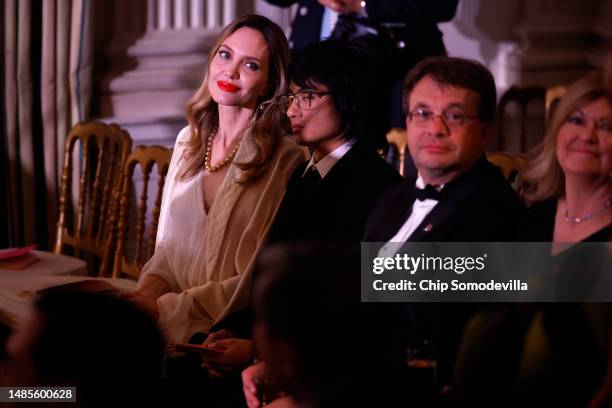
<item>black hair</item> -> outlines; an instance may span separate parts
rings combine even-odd
[[[102,405],[106,402],[154,400],[159,390],[164,352],[164,342],[155,322],[149,315],[129,302],[111,294],[72,291],[60,291],[43,294],[35,301],[34,307],[42,327],[32,350],[32,358],[37,379],[41,385],[56,386],[77,386],[77,401],[84,405]]]
[[[266,323],[271,337],[286,340],[295,348],[297,357],[296,369],[304,380],[310,383],[329,386],[340,373],[348,368],[353,354],[338,351],[319,342],[320,333],[325,333],[326,340],[333,343],[343,338],[350,338],[355,335],[359,317],[359,253],[357,245],[347,246],[330,243],[298,243],[271,245],[259,256],[255,266],[253,294],[254,310],[257,318]]]
[[[496,107],[496,88],[493,76],[487,68],[477,61],[454,57],[444,57],[428,57],[414,66],[406,75],[403,86],[403,99],[404,109],[408,114],[410,96],[416,84],[426,76],[430,76],[436,82],[444,86],[450,86],[469,89],[477,93],[480,97],[478,111],[481,122],[493,123]]]
[[[292,365],[294,378],[276,378],[290,395],[297,398],[298,389],[305,385],[315,399],[338,401],[317,406],[363,406],[390,405],[385,401],[402,401],[406,389],[403,374],[405,367],[405,350],[397,334],[396,310],[394,304],[361,304],[360,299],[360,284],[361,254],[359,244],[332,242],[294,242],[272,245],[264,249],[255,264],[252,301],[257,321],[265,325],[267,339],[283,341],[293,349]]]
[[[385,136],[386,128],[384,113],[388,99],[386,81],[383,85],[381,68],[366,44],[351,43],[335,39],[328,39],[307,48],[296,56],[290,67],[290,80],[301,88],[316,88],[322,85],[326,87],[331,94],[334,106],[341,119],[342,130],[346,138],[354,138],[358,141],[376,148],[386,148],[387,144]]]

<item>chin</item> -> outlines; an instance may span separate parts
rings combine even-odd
[[[223,94],[219,91],[215,92],[211,92],[212,99],[219,105],[230,106],[235,106],[237,105],[235,97],[231,95],[227,95]]]
[[[419,161],[424,167],[432,169],[443,169],[451,167],[457,164],[453,160],[447,159],[443,157],[433,157],[428,155],[419,160]]]
[[[308,147],[313,143],[311,143],[306,140],[300,135],[295,135],[294,133],[293,138],[294,142],[301,146],[305,146]]]
[[[601,170],[599,168],[580,166],[569,166],[563,169],[564,174],[570,174],[578,176],[587,177],[599,177],[603,175]]]

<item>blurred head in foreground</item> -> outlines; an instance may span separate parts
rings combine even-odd
[[[100,405],[111,402],[153,399],[160,379],[164,349],[163,340],[155,324],[148,315],[128,302],[109,294],[70,291],[43,294],[36,299],[32,316],[21,325],[7,342],[6,349],[8,359],[4,364],[5,385],[22,386],[77,386],[77,403],[83,406]]]

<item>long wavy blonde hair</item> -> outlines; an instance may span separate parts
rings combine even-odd
[[[288,85],[287,70],[290,58],[290,53],[286,38],[281,28],[265,17],[257,15],[245,15],[235,20],[222,31],[216,40],[208,56],[208,68],[225,39],[241,28],[247,27],[258,31],[266,41],[269,57],[269,68],[267,86],[268,91],[258,102],[258,107],[251,122],[243,134],[251,134],[256,148],[255,154],[250,161],[242,163],[234,163],[244,172],[239,182],[249,182],[264,172],[282,137],[288,134],[288,120],[285,113],[281,111],[276,103],[267,103],[286,93]],[[204,159],[207,140],[219,124],[218,104],[214,101],[208,88],[209,72],[207,68],[202,84],[187,104],[187,118],[190,126],[189,137],[184,143],[184,162],[177,175],[177,180],[185,180],[194,176],[204,168]]]
[[[575,82],[568,88],[566,93],[560,101],[548,125],[543,142],[534,149],[522,177],[526,184],[524,195],[529,201],[535,201],[561,197],[564,193],[565,182],[563,173],[557,157],[557,141],[560,128],[573,113],[587,104],[601,97],[606,97],[612,101],[612,97],[604,88],[601,73],[591,73]]]

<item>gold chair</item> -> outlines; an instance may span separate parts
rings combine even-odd
[[[550,87],[547,89],[545,97],[546,116],[547,122],[548,122],[552,116],[560,100],[565,94],[567,90],[567,87],[563,85],[557,85],[559,86]]]
[[[399,128],[393,128],[387,133],[386,138],[389,143],[391,148],[395,149],[397,153],[397,163],[389,163],[395,166],[398,170],[401,176],[404,176],[405,170],[405,162],[407,150],[406,130]]]
[[[120,206],[117,241],[117,249],[115,255],[113,269],[113,279],[126,276],[137,280],[142,267],[155,251],[155,245],[158,222],[160,213],[163,190],[173,150],[158,146],[138,146],[130,155],[126,161],[120,196]],[[134,191],[134,174],[137,164],[142,170],[142,182],[141,191],[136,212],[137,217],[134,229],[135,239],[129,242],[135,242],[135,254],[132,259],[128,260],[127,240],[130,227],[130,219],[132,195]],[[150,230],[147,248],[143,248],[146,228],[147,208],[149,185],[154,166],[156,166],[158,178],[154,206],[151,216]]]
[[[499,168],[505,178],[517,188],[520,182],[520,174],[527,163],[527,155],[523,154],[517,154],[515,155],[504,152],[487,153],[487,159]]]
[[[121,182],[123,165],[131,149],[132,141],[128,133],[115,124],[105,124],[98,122],[77,123],[70,131],[66,141],[59,202],[59,213],[54,250],[56,254],[66,253],[68,247],[72,247],[72,256],[85,258],[88,262],[89,273],[103,275],[108,274],[114,242],[114,228],[117,209],[117,191]]]

